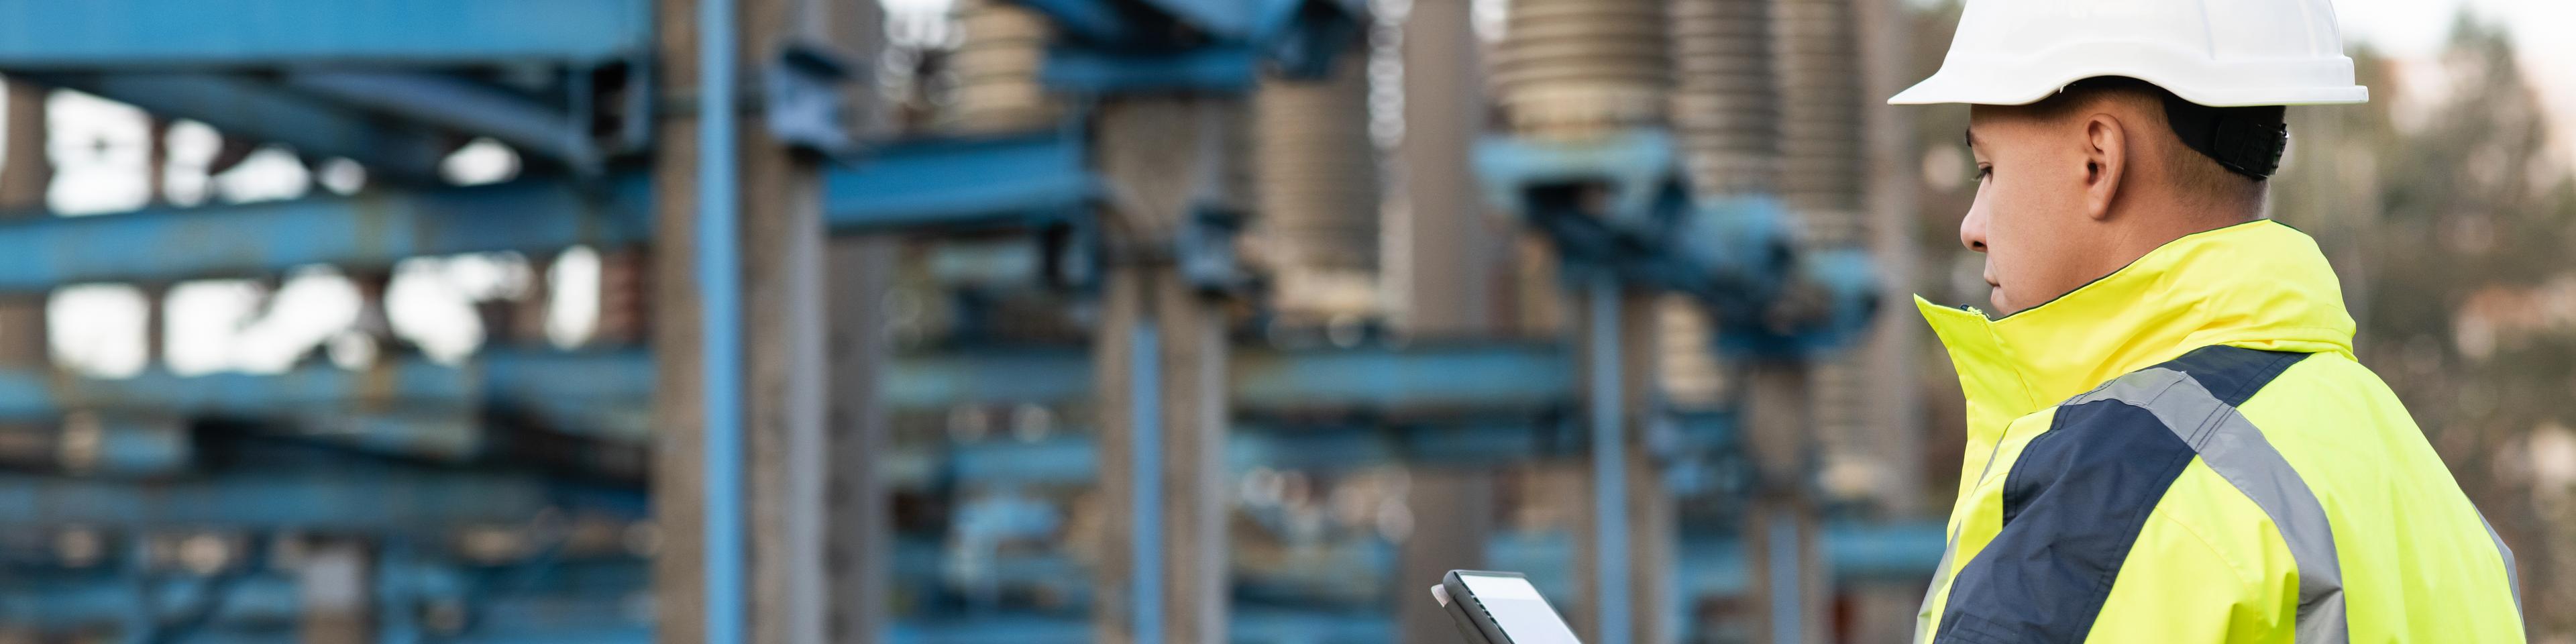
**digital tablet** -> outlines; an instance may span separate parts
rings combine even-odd
[[[1434,599],[1443,605],[1457,623],[1468,644],[1580,644],[1572,630],[1522,574],[1513,572],[1454,570],[1446,574],[1442,584],[1431,588]]]

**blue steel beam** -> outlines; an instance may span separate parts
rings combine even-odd
[[[487,351],[463,366],[448,366],[414,358],[390,361],[359,371],[314,365],[276,374],[219,373],[183,376],[155,369],[123,379],[70,378],[39,369],[0,369],[0,418],[49,419],[76,409],[140,409],[253,417],[319,409],[382,409],[395,403],[421,410],[486,404],[535,412],[544,417],[586,415],[603,407],[636,406],[651,396],[654,365],[647,351],[625,350],[574,352]],[[1569,359],[1558,345],[1546,343],[1421,344],[1400,348],[1380,347],[1242,352],[1231,366],[1236,408],[1255,414],[1362,410],[1468,414],[1481,417],[1506,417],[1562,407],[1572,399]],[[959,405],[1075,402],[1089,396],[1089,353],[1076,348],[1032,348],[1015,350],[990,349],[898,358],[891,367],[883,398],[898,410],[937,411]]]
[[[1359,348],[1244,352],[1229,365],[1234,387],[1231,397],[1241,410],[1397,409],[1431,411],[1454,409],[1492,410],[1556,408],[1572,401],[1573,365],[1568,351],[1561,344],[1542,342],[1439,343],[1427,342],[1399,347],[1372,346]]]
[[[0,528],[86,525],[116,528],[188,527],[287,528],[381,532],[436,529],[465,523],[525,521],[556,504],[559,497],[548,483],[532,475],[481,472],[339,471],[335,472],[255,472],[210,478],[152,482],[116,481],[0,474]]]
[[[603,160],[583,118],[483,84],[445,76],[423,73],[324,70],[298,70],[285,73],[281,83],[292,89],[407,120],[474,135],[490,137],[519,150],[551,158],[583,173],[596,173]]]
[[[919,140],[894,144],[877,150],[858,166],[828,173],[824,193],[827,224],[837,232],[846,234],[964,227],[1031,226],[1057,222],[1079,214],[1103,195],[1103,183],[1087,169],[1087,151],[1078,132],[1066,131],[997,138]]]
[[[368,191],[362,195],[200,207],[161,207],[84,217],[24,218],[0,223],[0,292],[43,291],[63,284],[104,281],[163,282],[197,278],[270,274],[309,264],[383,266],[409,256],[512,250],[542,251],[582,244],[609,245],[646,241],[651,230],[649,183],[639,175],[614,175],[593,184],[534,178],[497,185]],[[827,221],[837,233],[858,234],[912,230],[1046,225],[1077,215],[1101,196],[1101,184],[1083,167],[1085,150],[1070,133],[1030,138],[924,142],[897,145],[859,167],[834,170],[826,176]]]
[[[1579,453],[1576,446],[1557,439],[1554,425],[1528,421],[1493,420],[1391,428],[1358,428],[1321,431],[1290,429],[1271,425],[1238,423],[1230,434],[1225,457],[1230,470],[1241,473],[1259,467],[1337,472],[1396,463],[1439,463],[1445,465],[1495,465]],[[993,440],[939,448],[901,447],[881,456],[887,480],[897,487],[916,488],[951,477],[991,485],[1076,485],[1094,481],[1098,475],[1097,445],[1090,436],[1072,435],[1033,441]]]
[[[40,292],[63,284],[97,281],[161,281],[205,277],[272,274],[308,264],[387,266],[406,257],[474,252],[550,250],[578,244],[609,245],[643,241],[650,232],[646,187],[641,181],[614,181],[595,191],[565,182],[529,180],[502,184],[409,191],[372,191],[352,196],[185,208],[159,207],[128,213],[82,217],[13,219],[0,224],[0,291]]]
[[[0,70],[204,67],[274,67],[328,64],[413,65],[468,65],[535,62],[571,63],[605,61],[646,51],[652,35],[651,0],[0,0]]]
[[[281,90],[272,84],[244,76],[207,72],[142,72],[109,74],[44,74],[31,77],[39,82],[93,94],[130,104],[155,115],[197,120],[228,134],[246,139],[284,144],[310,157],[344,157],[356,160],[378,174],[413,179],[432,178],[453,137],[436,131],[367,115]]]

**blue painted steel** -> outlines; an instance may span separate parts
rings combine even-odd
[[[899,357],[883,381],[882,400],[895,409],[936,409],[962,404],[1073,402],[1091,392],[1090,356],[1078,347],[1039,347],[1017,350],[967,348],[943,354]]]
[[[114,280],[161,281],[203,277],[274,274],[302,265],[387,266],[405,257],[505,250],[538,251],[578,244],[615,245],[643,240],[649,228],[646,187],[641,181],[611,183],[596,191],[561,182],[530,180],[495,185],[367,193],[349,197],[315,197],[295,200],[188,208],[156,207],[130,213],[81,217],[12,219],[0,223],[0,291],[43,291],[62,284]]]
[[[139,0],[0,0],[0,69],[128,68],[188,66],[298,66],[322,64],[469,64],[602,61],[646,50],[652,39],[650,0]]]
[[[45,420],[74,409],[144,409],[173,413],[268,417],[314,409],[380,408],[397,404],[414,411],[462,410],[482,405],[533,411],[546,418],[599,417],[619,407],[639,410],[652,393],[655,363],[641,350],[563,352],[493,350],[462,365],[443,365],[417,358],[396,359],[357,371],[316,364],[274,374],[216,373],[183,376],[156,369],[123,379],[70,378],[39,369],[0,369],[0,418]],[[1241,352],[1231,364],[1231,396],[1245,412],[1392,410],[1461,414],[1467,419],[1509,419],[1508,426],[1572,402],[1572,363],[1561,347],[1550,343],[1420,344],[1399,348],[1311,349]],[[1076,402],[1091,392],[1088,355],[1073,346],[1014,349],[982,348],[896,359],[882,396],[897,410],[938,411],[957,405]],[[1408,439],[1427,446],[1446,440],[1442,429]]]
[[[1034,226],[1059,222],[1081,212],[1104,195],[1103,183],[1087,169],[1087,149],[1078,131],[1065,130],[1010,137],[918,140],[890,145],[876,150],[859,166],[827,174],[824,195],[827,224],[837,232],[856,233],[967,227]]]
[[[1540,411],[1566,405],[1572,400],[1572,364],[1561,346],[1545,343],[1420,344],[1400,348],[1310,349],[1240,352],[1229,364],[1234,408],[1253,413],[1284,410],[1397,409],[1428,411]],[[1021,349],[963,349],[947,354],[898,358],[882,396],[897,409],[934,409],[960,404],[1067,402],[1078,399],[1090,392],[1089,357],[1079,349],[1038,347]]]
[[[1327,430],[1235,423],[1224,454],[1228,468],[1239,473],[1258,467],[1333,472],[1397,463],[1436,463],[1446,465],[1494,465],[1578,453],[1577,449],[1543,440],[1556,429],[1534,420],[1522,422],[1492,421]],[[1066,435],[1031,441],[999,439],[941,446],[897,448],[881,456],[887,482],[901,488],[917,488],[941,481],[960,480],[989,485],[1073,485],[1095,481],[1098,474],[1098,447],[1090,436]]]
[[[308,97],[283,91],[272,83],[217,72],[165,71],[103,74],[53,74],[37,76],[33,80],[111,98],[161,116],[198,120],[232,136],[286,145],[310,157],[346,157],[360,162],[377,175],[419,181],[435,179],[438,165],[448,149],[448,137],[437,131],[379,118]]]
[[[1164,491],[1159,331],[1150,316],[1139,315],[1132,335],[1128,365],[1130,394],[1131,499],[1126,509],[1131,527],[1130,576],[1134,644],[1161,644],[1163,640],[1164,595],[1162,530]]]
[[[1063,34],[1070,38],[1096,43],[1109,43],[1124,42],[1136,37],[1135,33],[1139,25],[1124,14],[1116,0],[1020,0],[1022,4],[1045,14]]]
[[[585,173],[599,172],[602,154],[591,139],[585,118],[484,84],[434,74],[378,71],[294,70],[281,76],[284,86],[373,111],[468,134],[489,137],[521,151],[552,159]],[[305,127],[306,123],[289,121],[287,127]]]
[[[1767,536],[1768,590],[1772,642],[1802,642],[1804,577],[1801,567],[1799,554],[1804,545],[1800,541],[1799,517],[1794,511],[1784,508],[1773,511]]]
[[[1527,191],[1536,186],[1589,184],[1605,186],[1610,191],[1606,205],[1591,214],[1622,222],[1640,221],[1655,214],[1657,204],[1675,184],[1677,174],[1675,145],[1670,135],[1660,130],[1638,129],[1580,141],[1539,140],[1507,136],[1490,136],[1478,142],[1472,160],[1492,205],[1527,218],[1543,214],[1535,212]]]
[[[1231,93],[1251,91],[1257,77],[1259,57],[1251,46],[1236,44],[1213,44],[1181,52],[1133,52],[1066,45],[1051,47],[1040,77],[1049,88],[1079,94],[1099,94],[1192,91]]]
[[[467,523],[525,521],[543,509],[556,505],[554,492],[541,478],[523,474],[340,470],[253,472],[183,480],[142,482],[0,474],[0,527],[72,526],[193,528],[215,526],[289,528],[380,532],[435,529]]]
[[[701,450],[704,503],[705,638],[710,644],[737,644],[746,638],[744,607],[748,600],[744,579],[746,518],[743,504],[744,414],[742,314],[736,99],[737,44],[735,4],[732,0],[700,0],[698,26],[700,85],[697,89],[699,126],[696,156],[698,189],[695,262],[700,311],[702,438]]]
[[[1622,284],[1610,273],[1604,272],[1592,277],[1584,292],[1587,298],[1586,344],[1590,445],[1593,484],[1594,559],[1592,563],[1595,586],[1599,644],[1628,644],[1632,639],[1629,542],[1627,475],[1627,457],[1625,443],[1621,318]]]
[[[1551,343],[1425,343],[1396,348],[1373,346],[1350,349],[1322,349],[1240,353],[1230,364],[1235,408],[1250,411],[1366,408],[1536,410],[1562,406],[1572,402],[1575,368],[1564,346]]]

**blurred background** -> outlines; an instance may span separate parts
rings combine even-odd
[[[1982,304],[1981,259],[1955,243],[1974,186],[1961,106],[1891,109],[1879,101],[1937,67],[1960,9],[1948,0],[0,0],[0,643],[366,642],[1445,643],[1459,640],[1424,590],[1449,568],[1524,570],[1593,644],[1902,642],[1939,553],[1964,433],[1956,378],[1904,298]],[[2533,640],[2576,644],[2576,480],[2576,89],[2576,5],[2545,0],[2348,0],[2336,3],[2371,104],[2292,110],[2293,146],[2272,191],[2271,215],[2317,236],[2342,273],[2363,359],[2392,385],[2519,559]]]

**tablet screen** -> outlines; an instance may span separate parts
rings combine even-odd
[[[1494,622],[1514,644],[1581,644],[1562,619],[1525,578],[1461,574],[1460,579],[1480,602]]]

